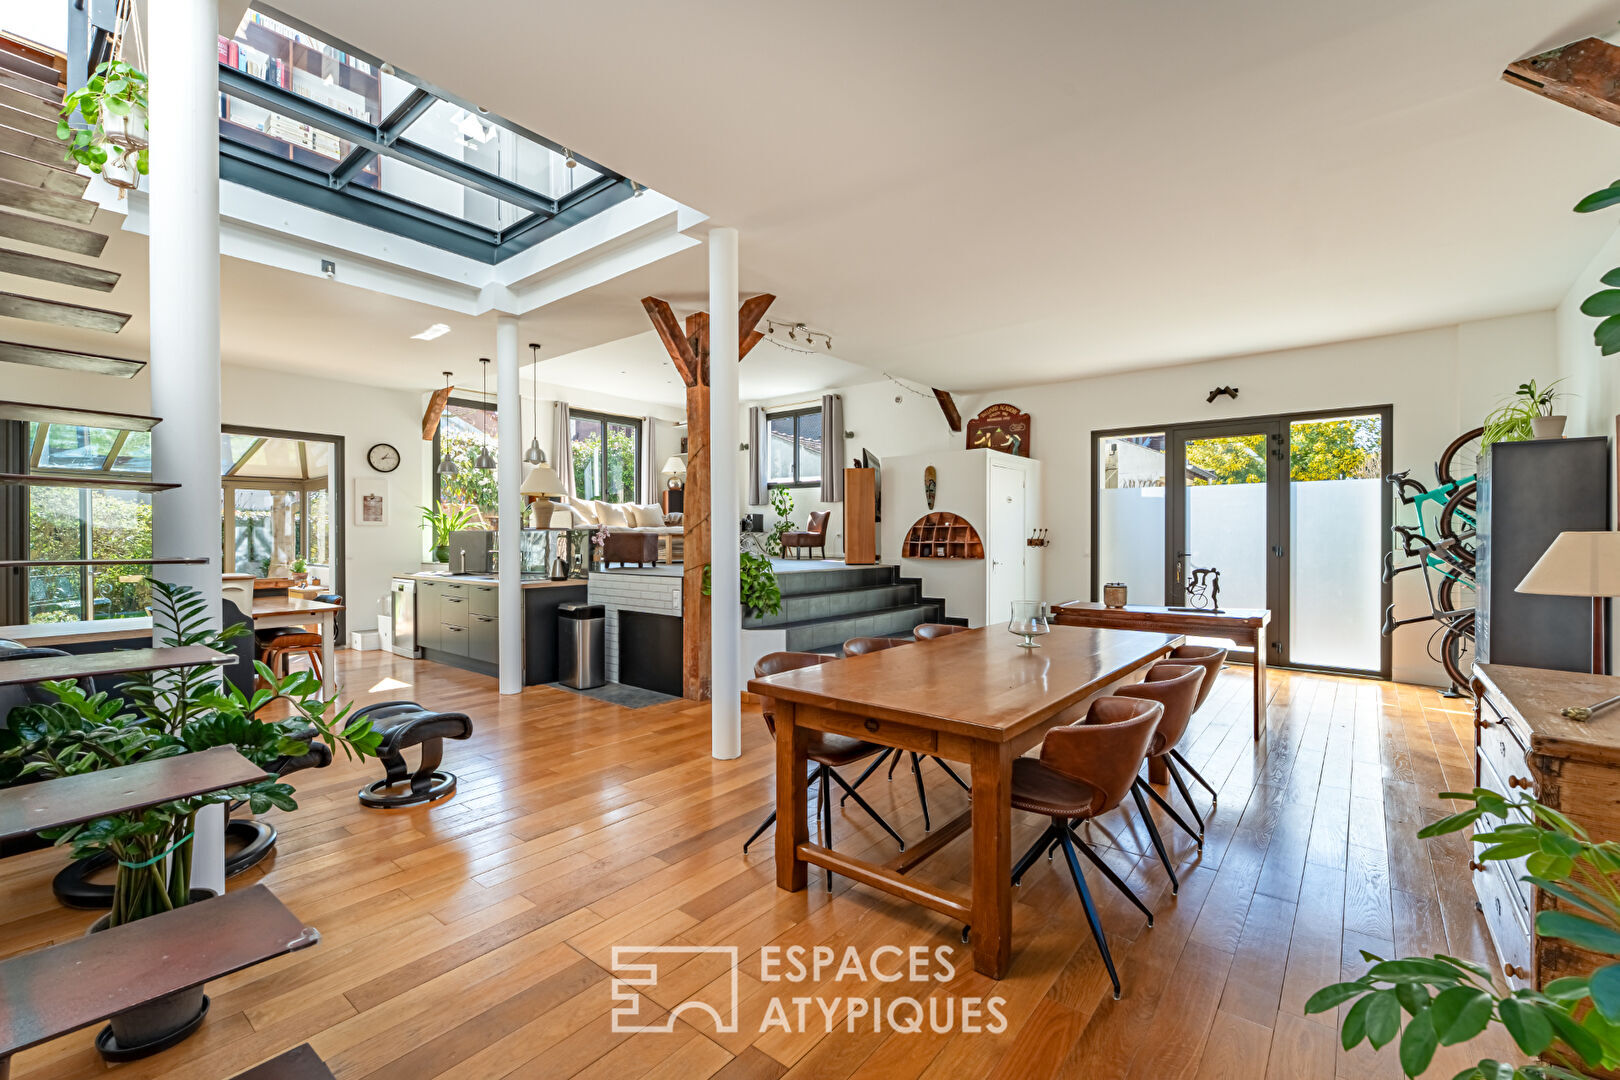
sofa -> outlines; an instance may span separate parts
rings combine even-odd
[[[672,563],[681,559],[684,533],[681,513],[667,514],[656,504],[608,503],[596,500],[584,500],[565,495],[563,500],[579,525],[592,528],[607,527],[610,539],[617,533],[631,533],[652,537],[656,547],[654,562]],[[626,557],[628,561],[639,561],[637,556],[645,549],[639,540],[625,540],[614,543],[614,554]]]

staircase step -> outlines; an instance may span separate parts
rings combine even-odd
[[[89,176],[52,165],[43,164],[0,151],[0,178],[41,188],[54,193],[77,197],[83,194],[89,183]]]
[[[779,587],[784,596],[829,592],[847,588],[858,588],[896,583],[899,569],[893,566],[874,565],[856,567],[809,570],[779,570],[776,575]]]
[[[65,144],[53,137],[44,138],[13,128],[0,125],[0,150],[43,164],[65,169],[69,168],[65,155]]]
[[[116,334],[128,321],[131,315],[85,306],[4,292],[0,292],[0,316],[26,319],[55,325],[98,330]]]
[[[88,224],[93,218],[97,208],[95,203],[72,196],[50,192],[38,187],[0,178],[0,205],[42,216],[79,224]]]
[[[65,91],[53,81],[44,81],[27,75],[4,65],[0,65],[0,84],[23,92],[29,95],[60,105]]]
[[[786,648],[791,651],[813,651],[840,644],[853,637],[906,635],[919,623],[938,621],[942,614],[941,609],[934,605],[912,604],[848,617],[814,620],[772,628],[785,630]]]
[[[59,100],[48,100],[12,86],[0,82],[0,104],[7,108],[50,120],[53,128],[61,114],[61,105]]]
[[[14,46],[0,46],[0,68],[37,82],[54,87],[61,76],[59,71],[52,65],[19,53]]]
[[[0,361],[50,369],[78,371],[127,378],[133,377],[146,366],[144,361],[125,359],[8,341],[0,341]]]
[[[818,619],[847,617],[919,603],[920,589],[914,585],[894,584],[869,586],[827,592],[792,594],[783,596],[781,611],[777,615],[745,616],[743,623],[744,629],[759,629]]]
[[[0,235],[31,243],[98,258],[105,247],[108,238],[105,234],[35,218],[0,209]]]
[[[64,145],[57,138],[57,118],[53,116],[40,116],[34,113],[9,107],[0,100],[0,125],[38,137],[50,139]]]
[[[120,273],[100,267],[84,265],[7,248],[0,247],[0,273],[13,274],[103,292],[111,292],[120,279]]]

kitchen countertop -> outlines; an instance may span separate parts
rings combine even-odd
[[[494,574],[468,574],[462,575],[428,571],[393,575],[397,578],[413,579],[419,581],[431,581],[472,584],[487,586],[499,586],[499,581]],[[568,579],[561,581],[553,581],[543,575],[526,574],[522,576],[521,588],[525,589],[549,587],[584,586],[588,583],[584,579]]]

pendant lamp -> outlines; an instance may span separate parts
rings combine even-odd
[[[496,469],[496,461],[489,451],[487,440],[487,418],[481,425],[482,447],[474,462],[474,467],[484,471],[490,471]],[[485,406],[487,411],[487,367],[490,362],[489,358],[480,358],[481,370],[481,404]]]
[[[443,438],[443,414],[442,412],[439,423],[440,431],[440,461],[436,468],[437,474],[443,477],[454,477],[460,470],[452,458]],[[449,390],[452,373],[447,370],[444,374],[446,381],[446,389]]]
[[[538,343],[530,343],[531,353],[531,380],[532,426],[533,436],[524,457],[525,462],[531,465],[544,465],[548,461],[538,439],[537,357],[537,351],[542,346]]]

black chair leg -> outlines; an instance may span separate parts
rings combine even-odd
[[[777,815],[776,811],[772,810],[766,819],[755,831],[745,843],[742,850],[746,854],[751,844],[756,840],[775,823]]]
[[[1177,762],[1202,786],[1210,793],[1212,800],[1212,810],[1218,803],[1218,792],[1209,783],[1185,758],[1177,749],[1170,749],[1169,754]]]
[[[901,851],[905,851],[905,842],[877,811],[858,794],[853,786],[846,782],[836,771],[829,768],[827,773],[844,791],[842,798],[854,798],[860,808],[864,810],[875,822],[897,842]]]
[[[830,794],[830,782],[827,777],[831,770],[822,766],[819,785],[821,802],[821,814],[823,822],[823,846],[830,850],[832,846],[832,818]],[[832,870],[826,869],[826,884],[829,891],[832,887]]]
[[[1149,833],[1155,849],[1172,883],[1172,894],[1177,895],[1179,891],[1179,882],[1171,863],[1159,832],[1143,797],[1140,789],[1141,781],[1137,780],[1132,788],[1132,795]]]
[[[938,757],[932,758],[953,781],[965,791],[971,792],[971,786],[958,775],[949,765],[946,761]]]
[[[894,773],[902,755],[900,751],[896,750],[891,758],[888,773],[888,779],[892,781]]]
[[[893,748],[885,748],[860,775],[852,785],[845,785],[846,794],[840,797],[840,807],[846,802],[849,796],[848,792],[854,788],[859,788],[864,781],[892,754],[897,753]]]
[[[1121,985],[1107,944],[1105,935],[1079,865],[1076,853],[1068,829],[1060,826],[1058,830],[1058,839],[1063,848],[1073,879],[1082,902],[1087,920],[1112,983],[1114,999],[1119,1000],[1121,993]]]
[[[1182,818],[1166,799],[1149,784],[1139,779],[1135,783],[1152,798],[1182,830],[1195,839],[1200,850],[1203,848],[1204,839],[1201,831],[1195,829]]]
[[[925,832],[931,831],[931,825],[924,784],[920,772],[920,759],[917,753],[913,752],[910,754],[911,760],[911,765],[916,784],[924,819]]]
[[[1055,844],[1057,840],[1055,835],[1056,823],[1047,828],[1035,841],[1014,866],[1011,875],[1011,884],[1015,887],[1019,886],[1023,875],[1039,857],[1049,844]]]
[[[1071,825],[1068,831],[1068,839],[1074,845],[1103,873],[1106,878],[1136,906],[1146,917],[1149,928],[1153,926],[1154,918],[1152,913],[1126,884],[1073,830]]]
[[[1200,842],[1204,839],[1205,823],[1192,798],[1190,791],[1175,764],[1170,758],[1165,757],[1165,764],[1172,780],[1188,807],[1194,819],[1198,825]]]

